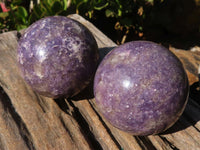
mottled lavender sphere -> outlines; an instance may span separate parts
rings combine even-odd
[[[25,32],[22,36],[19,42],[18,51],[18,57],[19,67],[21,68],[22,74],[25,80],[34,90],[40,94],[45,96],[54,98],[63,97],[69,97],[74,95],[81,91],[85,86],[87,86],[93,76],[94,76],[98,61],[98,51],[97,44],[93,36],[89,30],[84,26],[76,21],[66,17],[60,16],[56,16],[52,17],[47,17],[36,22],[31,25]]]
[[[130,133],[134,135],[147,135],[156,134],[164,131],[175,123],[181,115],[186,105],[188,96],[188,79],[182,64],[174,54],[164,47],[155,43],[146,41],[136,41],[127,43],[116,48],[106,55],[99,66],[95,75],[94,88],[94,93],[96,101],[96,104],[103,115],[112,125],[122,130]]]

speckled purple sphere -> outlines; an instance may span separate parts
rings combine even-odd
[[[98,51],[97,44],[93,36],[86,27],[76,21],[66,17],[60,16],[55,16],[53,17],[47,17],[36,22],[29,27],[22,36],[19,42],[18,51],[18,57],[19,67],[21,68],[23,77],[32,88],[37,92],[45,96],[50,97],[57,98],[62,96],[67,97],[73,96],[82,90],[86,86],[87,86],[91,79],[94,75],[97,65],[99,56]]]
[[[162,46],[152,42],[144,41],[136,41],[127,43],[116,48],[105,56],[98,68],[95,76],[94,87],[94,91],[96,102],[96,104],[103,115],[112,125],[122,130],[130,133],[134,135],[147,135],[156,134],[164,131],[175,123],[181,115],[186,105],[188,96],[188,79],[182,64],[174,54]]]

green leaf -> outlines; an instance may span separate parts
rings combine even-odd
[[[143,31],[143,27],[141,26],[139,26],[139,30],[142,31]]]
[[[50,6],[56,1],[54,0],[44,0],[43,2],[49,5]]]
[[[17,31],[27,28],[27,25],[25,25],[19,24],[21,25],[17,25]]]
[[[9,16],[9,13],[7,12],[0,12],[0,18],[5,18]]]
[[[153,5],[154,4],[154,0],[145,0],[148,2]]]
[[[79,13],[79,8],[83,3],[84,5],[84,1],[80,1],[82,2],[78,2],[76,5],[76,13]]]
[[[44,14],[48,15],[46,16],[52,15],[52,9],[51,8],[53,4],[52,0],[46,0],[42,1],[39,5],[40,7],[46,10],[46,12]]]
[[[67,0],[63,0],[63,10],[67,10]]]
[[[95,6],[94,9],[99,10],[101,10],[105,8],[109,5],[108,1],[105,5],[99,6]]]
[[[105,12],[106,17],[114,17],[115,15],[114,11],[113,11],[109,9],[108,8]]]
[[[16,10],[18,7],[15,5],[11,4],[10,7],[12,11]]]
[[[19,23],[19,22],[25,24],[27,24],[27,20],[28,14],[25,8],[21,6],[20,5],[14,13],[14,19],[13,17],[14,20],[12,21]]]
[[[121,17],[122,16],[122,12],[119,8],[118,10],[118,16]]]
[[[92,11],[88,11],[89,17],[90,18],[92,18]]]
[[[21,6],[19,6],[17,10],[18,14],[24,18],[25,18],[29,15],[28,14],[25,8]]]
[[[42,5],[36,5],[33,9],[33,11],[30,16],[32,17],[30,17],[31,19],[30,18],[31,22],[34,21],[35,21],[41,18],[46,14],[48,14],[48,13],[45,7],[41,4]]]

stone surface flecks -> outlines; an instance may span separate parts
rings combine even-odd
[[[25,32],[22,36],[19,42],[18,51],[18,61],[24,78],[31,87],[37,92],[43,95],[50,97],[56,98],[62,96],[68,97],[72,96],[76,94],[84,88],[89,83],[95,72],[97,66],[98,58],[99,58],[97,44],[93,36],[87,28],[81,24],[76,21],[66,17],[60,16],[56,16],[52,17],[47,17],[36,22],[31,25]]]
[[[124,131],[132,133],[134,135],[147,135],[160,133],[168,128],[176,122],[182,113],[187,102],[188,92],[188,80],[184,69],[181,63],[177,57],[167,49],[162,46],[152,42],[144,41],[136,41],[127,43],[116,48],[107,54],[99,66],[96,73],[94,83],[94,93],[97,106],[105,118],[114,126]]]

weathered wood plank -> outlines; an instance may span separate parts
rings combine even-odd
[[[173,48],[173,47],[168,48],[180,59],[184,66],[188,76],[190,85],[194,84],[193,83],[198,81],[198,68],[197,70],[199,63],[200,65],[200,54],[197,52],[187,51]]]
[[[171,149],[192,150],[196,150],[200,149],[200,116],[200,106],[194,100],[190,99],[183,115],[177,123],[170,129],[164,133],[159,135],[154,135],[143,137],[133,136],[117,129],[110,125],[100,114],[95,104],[95,101],[92,95],[92,89],[91,87],[84,90],[83,95],[76,96],[76,100],[67,100],[61,99],[55,100],[41,96],[34,92],[22,79],[16,63],[17,31],[5,33],[0,35],[0,85],[3,89],[0,89],[0,149],[12,150],[31,149],[43,150],[48,149],[68,149],[72,150],[79,149],[83,150],[103,149],[108,150],[113,149],[136,150],[151,149],[166,150]],[[198,81],[197,74],[197,68],[200,63],[200,55],[197,53],[189,51],[178,50],[174,48],[170,48],[180,59],[183,63],[189,78],[190,84],[191,85]],[[97,41],[99,47],[101,58],[113,48],[118,46],[88,21],[77,15],[70,15],[70,17],[84,24],[93,34]]]

